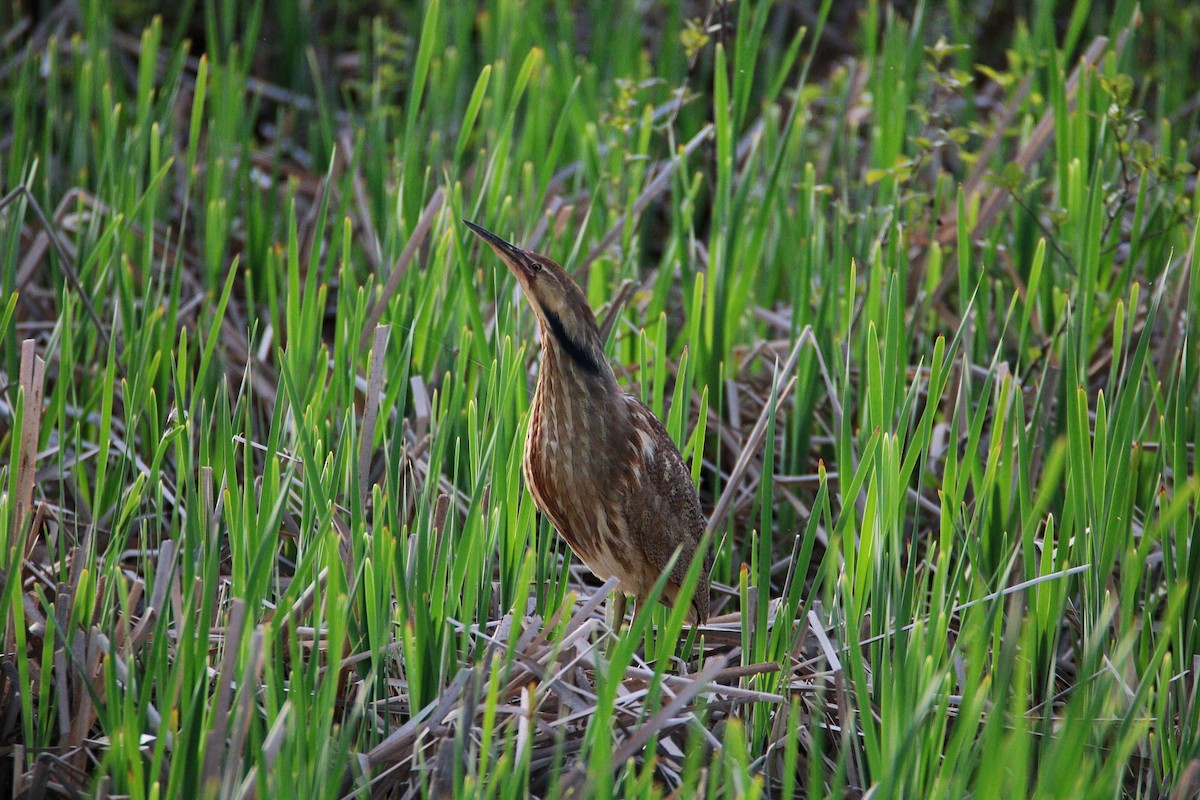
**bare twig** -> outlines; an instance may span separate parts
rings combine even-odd
[[[399,287],[400,281],[428,236],[435,220],[444,203],[445,196],[443,188],[439,186],[430,199],[409,239],[387,278],[386,284],[380,292],[365,321],[359,344],[360,351],[365,351],[382,316],[384,311]]]

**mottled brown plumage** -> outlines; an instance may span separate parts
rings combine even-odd
[[[599,328],[581,289],[561,267],[547,257],[522,250],[475,224],[466,222],[500,257],[517,278],[541,328],[542,358],[531,413],[524,459],[524,477],[535,502],[580,559],[602,580],[615,575],[620,581],[619,609],[623,609],[624,594],[633,594],[641,605],[677,549],[681,552],[667,582],[664,599],[673,604],[705,530],[705,520],[690,474],[663,425],[643,403],[622,391],[605,356]],[[706,556],[687,619],[704,623],[709,613],[711,556]]]

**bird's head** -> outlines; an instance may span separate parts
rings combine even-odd
[[[596,320],[581,289],[562,267],[548,257],[519,248],[479,225],[464,220],[465,224],[495,252],[516,277],[543,330],[543,342],[549,337],[584,371],[599,374],[609,370],[603,351],[603,345]]]

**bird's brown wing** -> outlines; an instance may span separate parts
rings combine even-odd
[[[626,494],[623,505],[625,519],[634,540],[638,542],[647,561],[660,574],[678,547],[682,550],[672,571],[671,581],[681,586],[707,526],[691,476],[678,450],[665,428],[648,407],[635,397],[627,394],[626,398],[635,428],[647,434],[650,446],[642,448],[646,459],[640,486]],[[705,553],[703,568],[691,603],[698,622],[707,620],[709,603],[709,576],[713,557],[710,550]]]

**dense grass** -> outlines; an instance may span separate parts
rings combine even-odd
[[[1200,521],[1195,447],[1200,438],[1200,283],[1196,220],[1197,10],[1168,2],[1047,4],[981,19],[960,3],[811,11],[792,3],[667,7],[592,2],[430,3],[376,17],[356,4],[186,2],[152,18],[142,5],[90,1],[18,16],[0,51],[0,616],[0,782],[5,789],[136,797],[561,796],[1192,797],[1200,786]],[[459,223],[467,217],[568,265],[611,330],[609,354],[625,384],[664,416],[713,515],[717,619],[695,632],[664,605],[614,634],[601,613],[608,590],[577,567],[523,490],[520,461],[536,351],[532,320],[505,269]]]

